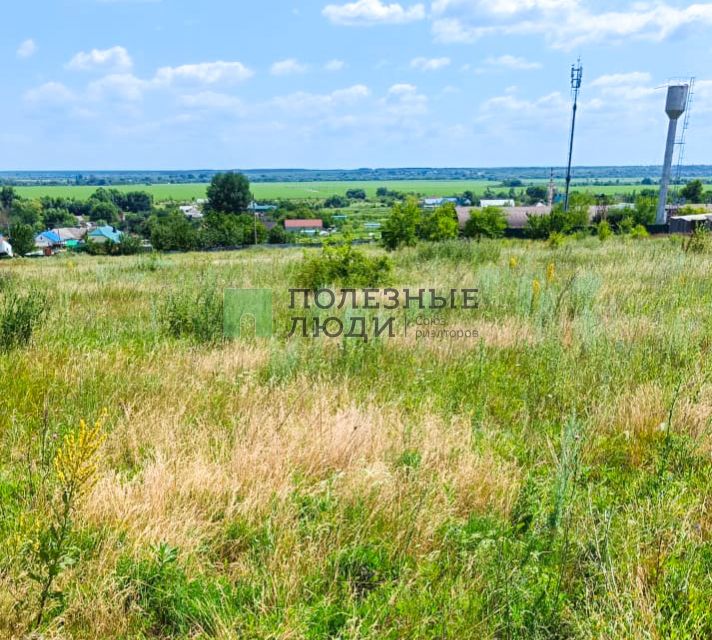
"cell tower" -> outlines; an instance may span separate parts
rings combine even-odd
[[[660,191],[656,219],[656,224],[663,225],[667,223],[667,197],[672,171],[673,156],[676,147],[684,148],[685,125],[683,126],[682,145],[677,139],[677,127],[680,116],[687,111],[691,93],[691,81],[671,83],[668,87],[665,110],[669,118],[669,122],[666,146],[661,179]],[[686,115],[684,123],[688,122]],[[681,159],[679,163],[681,172]]]
[[[573,103],[571,129],[570,134],[568,159],[565,191],[564,210],[568,212],[569,206],[569,195],[571,179],[571,172],[574,141],[578,98],[582,83],[583,72],[580,57],[576,64],[572,65],[571,74],[571,86]]]

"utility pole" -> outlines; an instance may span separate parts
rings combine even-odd
[[[569,197],[571,178],[571,173],[573,150],[575,131],[578,98],[582,82],[583,69],[579,58],[576,65],[573,65],[571,71],[571,87],[573,99],[573,105],[571,129],[570,134],[568,160],[566,179],[564,208],[567,213],[569,209]]]

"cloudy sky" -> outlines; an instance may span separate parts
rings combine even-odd
[[[4,6],[0,30],[0,62],[4,71],[0,91],[0,170],[26,169],[339,168],[406,166],[559,166],[565,162],[570,103],[568,77],[571,64],[580,55],[585,69],[575,161],[579,164],[660,164],[666,128],[663,85],[673,77],[698,77],[687,151],[688,162],[712,164],[712,2],[597,0],[299,0],[25,0]]]

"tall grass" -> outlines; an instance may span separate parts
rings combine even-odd
[[[376,341],[276,337],[270,340],[221,341],[223,286],[273,288],[276,320],[289,322],[287,290],[302,265],[302,252],[255,252],[109,259],[88,257],[14,263],[0,297],[24,294],[40,281],[55,281],[50,322],[33,325],[30,346],[0,356],[0,637],[95,638],[628,638],[712,638],[712,563],[709,497],[712,493],[712,365],[709,356],[712,256],[663,239],[590,238],[554,245],[520,242],[428,245],[393,254],[392,285],[398,288],[479,288],[479,309],[411,312],[408,320],[442,318],[451,326],[477,329],[477,339],[428,341],[408,334]],[[57,478],[47,465],[81,416],[94,415],[105,405],[109,412],[93,484],[74,504],[62,569],[54,576],[40,624],[33,630],[40,587],[27,573],[29,566],[43,575],[36,534],[55,521]],[[363,254],[377,260],[382,252],[370,247]]]

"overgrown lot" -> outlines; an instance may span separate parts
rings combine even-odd
[[[712,638],[712,357],[712,255],[682,250],[679,239],[591,239],[552,244],[510,241],[424,245],[394,253],[387,283],[395,287],[480,288],[480,309],[443,314],[450,327],[477,329],[479,339],[417,339],[413,335],[372,341],[278,337],[225,342],[220,339],[220,295],[225,286],[276,289],[278,324],[290,319],[282,294],[301,277],[303,253],[291,250],[112,258],[87,256],[0,264],[0,316],[13,344],[0,345],[0,637],[94,638]]]

